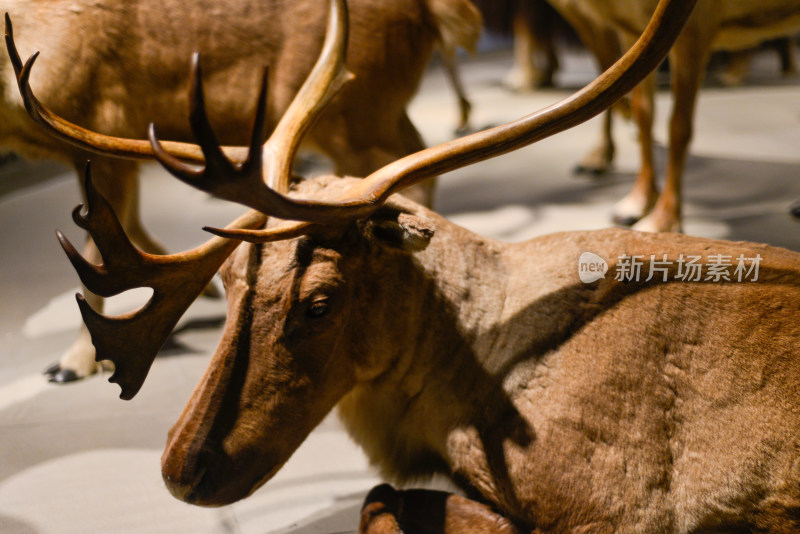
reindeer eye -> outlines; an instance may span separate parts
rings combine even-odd
[[[328,302],[325,300],[318,300],[311,304],[311,306],[307,309],[306,313],[307,317],[312,318],[320,318],[324,316],[328,310]]]

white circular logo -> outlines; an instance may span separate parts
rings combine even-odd
[[[605,277],[605,275],[608,270],[608,263],[600,256],[591,252],[583,252],[579,258],[578,267],[578,273],[581,281],[588,284]]]

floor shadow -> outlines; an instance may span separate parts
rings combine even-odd
[[[19,158],[11,160],[0,166],[0,198],[15,192],[21,190],[38,185],[65,174],[71,172],[69,168],[59,163],[48,161],[38,161],[34,162]]]
[[[26,523],[18,519],[4,515],[0,515],[0,532],[7,534],[38,534],[40,530],[38,530],[28,523]]]
[[[172,332],[159,352],[157,357],[168,357],[180,355],[192,354],[205,355],[207,351],[193,348],[182,341],[179,337],[185,333],[198,330],[215,330],[223,327],[226,319],[224,315],[220,316],[197,318],[187,321],[181,326],[177,328]]]

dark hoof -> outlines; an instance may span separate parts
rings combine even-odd
[[[53,376],[61,370],[60,365],[58,361],[47,368],[43,373],[46,376],[51,377]]]
[[[800,201],[796,201],[791,205],[789,209],[792,216],[796,218],[800,218]]]
[[[578,164],[573,168],[573,174],[578,175],[588,175],[594,177],[600,177],[608,173],[608,169],[606,168],[594,166],[589,166]]]
[[[616,215],[612,217],[612,222],[616,225],[621,226],[628,227],[632,226],[641,219],[631,216],[620,216]]]
[[[76,381],[80,379],[80,378],[75,371],[68,369],[59,369],[55,374],[50,375],[48,381],[55,383],[66,383]]]

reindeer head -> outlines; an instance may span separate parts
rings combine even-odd
[[[126,157],[156,157],[173,175],[209,193],[254,208],[224,229],[207,229],[217,236],[193,251],[167,256],[152,256],[136,250],[126,238],[108,204],[93,189],[87,168],[88,213],[74,212],[75,222],[92,233],[105,262],[99,266],[88,264],[63,236],[59,238],[87,288],[105,297],[140,285],[154,288],[153,298],[140,311],[112,319],[98,314],[78,298],[100,360],[113,360],[116,369],[110,380],[120,384],[123,398],[131,399],[140,388],[158,351],[180,316],[220,267],[228,299],[228,318],[223,337],[205,375],[171,432],[162,461],[163,478],[174,495],[195,504],[220,505],[247,496],[272,476],[325,415],[354,385],[371,380],[390,367],[420,319],[408,311],[410,299],[405,290],[426,274],[414,268],[413,256],[435,239],[429,211],[391,194],[433,176],[520,148],[596,116],[629,91],[659,64],[687,19],[695,0],[662,0],[646,32],[622,59],[588,86],[566,100],[522,119],[418,152],[383,167],[362,180],[327,177],[305,182],[289,194],[290,165],[304,131],[350,76],[344,68],[347,22],[345,0],[330,0],[328,35],[317,65],[267,142],[262,147],[266,87],[263,83],[249,150],[220,148],[205,116],[199,63],[195,61],[191,122],[200,146],[159,142],[151,126],[150,144],[98,135],[53,115],[35,98],[28,82],[35,55],[23,66],[14,47],[7,19],[6,40],[26,107],[33,118],[57,136],[88,150]],[[188,166],[181,160],[205,162],[203,167]]]
[[[171,431],[162,460],[162,474],[174,496],[198,504],[223,504],[243,498],[274,474],[312,430],[351,388],[382,373],[406,346],[408,332],[418,327],[415,315],[408,312],[419,297],[407,289],[416,273],[410,261],[413,252],[425,246],[433,233],[424,215],[408,213],[415,206],[406,200],[387,204],[367,219],[321,228],[290,240],[240,246],[222,266],[221,273],[229,305],[224,335],[205,375],[184,412]],[[295,194],[320,198],[341,193],[355,179],[343,180],[325,177],[300,184]],[[371,301],[382,306],[364,305]]]

